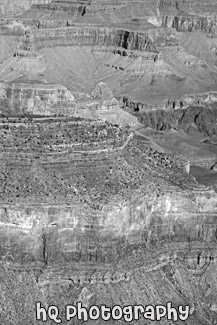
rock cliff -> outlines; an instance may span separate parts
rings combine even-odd
[[[107,121],[111,123],[116,124],[123,126],[128,125],[132,127],[138,127],[139,123],[136,117],[121,109],[118,100],[114,96],[111,90],[105,83],[101,82],[92,91],[90,95],[83,96],[80,93],[78,96],[75,110],[73,114],[75,116],[79,116],[85,118],[95,119],[99,119]]]
[[[190,272],[195,276],[200,272],[200,276],[209,277],[203,267],[215,268],[216,240],[216,229],[215,218],[217,199],[215,192],[198,185],[193,178],[185,172],[185,164],[178,158],[146,148],[143,142],[130,134],[128,130],[106,123],[73,118],[38,118],[10,118],[1,120],[1,214],[1,261],[5,263],[9,269],[9,277],[15,271],[20,278],[32,269],[31,279],[35,279],[34,290],[40,290],[46,302],[57,301],[60,293],[64,297],[59,306],[67,303],[66,291],[74,296],[85,286],[96,296],[100,284],[103,291],[95,301],[99,303],[106,298],[105,290],[111,291],[108,302],[120,302],[114,292],[122,288],[124,298],[126,281],[131,289],[136,277],[147,276],[147,286],[151,285],[153,277],[160,277],[163,271],[169,278],[167,268],[173,267],[177,286],[183,285],[183,274]],[[215,286],[206,295],[204,309],[206,317],[201,313],[202,299],[191,318],[205,324],[214,317],[210,308],[210,300],[215,304]],[[195,304],[196,293],[191,296],[182,288],[178,298]],[[141,281],[134,296],[144,303],[139,287],[143,285]],[[184,270],[178,275],[178,263],[182,263]],[[200,286],[197,290],[202,294],[204,287]],[[158,299],[164,299],[161,293]],[[156,299],[154,292],[152,299]]]
[[[67,323],[64,313],[64,306],[80,301],[87,307],[94,305],[156,305],[172,301],[174,306],[190,305],[190,315],[185,325],[217,325],[217,286],[216,279],[217,233],[216,214],[217,210],[216,93],[217,78],[216,57],[216,2],[209,0],[203,2],[196,0],[135,0],[101,1],[53,0],[33,0],[35,1],[11,2],[14,6],[2,10],[0,24],[0,159],[0,324],[38,325],[35,315],[36,302],[40,301],[43,306],[55,305],[59,307],[62,324],[74,325],[82,322],[73,319]],[[150,324],[183,324],[162,317],[162,321],[146,321]],[[133,324],[145,324],[142,318],[131,322]],[[104,324],[99,320],[86,322],[90,324]],[[118,323],[126,324],[122,318]],[[108,324],[117,323],[111,319]]]
[[[151,52],[156,51],[156,47],[146,33],[130,31],[118,29],[112,29],[100,27],[66,27],[54,29],[50,28],[33,30],[28,33],[28,37],[29,43],[25,42],[25,46],[29,46],[37,50],[38,50],[44,47],[65,46],[75,45],[100,46],[105,46],[122,47],[125,49],[146,51]],[[27,41],[27,35],[26,38]]]
[[[75,106],[75,98],[66,88],[61,85],[54,85],[50,84],[38,83],[33,81],[29,83],[15,82],[17,83],[4,83],[0,84],[0,104],[2,108],[0,111],[1,114],[6,116],[9,115],[15,116],[18,115],[43,115],[66,114],[73,114]]]

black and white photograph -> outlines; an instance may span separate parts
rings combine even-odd
[[[183,325],[217,325],[217,0],[0,0],[0,325]]]

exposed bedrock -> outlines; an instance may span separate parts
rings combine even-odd
[[[127,125],[132,126],[138,126],[139,124],[137,117],[133,116],[129,113],[121,109],[118,100],[114,97],[112,92],[110,88],[104,83],[100,82],[92,91],[90,95],[81,94],[76,94],[77,100],[75,109],[73,112],[73,116],[77,116],[85,118],[94,119],[99,119],[123,126]]]
[[[18,37],[16,38],[21,44],[20,48],[23,50],[30,50],[32,49],[37,50],[45,47],[56,46],[84,45],[95,46],[120,47],[125,49],[152,52],[157,52],[155,44],[146,31],[132,30],[130,28],[106,27],[91,25],[87,27],[85,24],[79,26],[74,24],[70,27],[65,27],[57,26],[56,28],[30,29],[26,26],[26,20],[22,23],[15,20],[17,19],[2,19],[0,26],[0,31],[2,35]]]
[[[76,102],[74,96],[64,86],[60,85],[37,83],[33,82],[25,83],[20,82],[16,83],[0,83],[0,103],[1,107],[0,112],[1,114],[6,116],[25,115],[43,115],[66,114],[73,114]]]
[[[160,242],[187,241],[201,240],[209,242],[215,238],[215,226],[209,230],[210,238],[205,231],[196,231],[195,224],[205,223],[204,218],[209,218],[211,224],[212,217],[210,213],[216,209],[215,193],[211,191],[204,192],[203,187],[196,193],[197,185],[192,177],[185,173],[185,162],[154,151],[148,148],[143,152],[143,144],[132,137],[128,131],[104,122],[85,121],[73,118],[65,122],[64,118],[54,119],[45,118],[41,120],[34,118],[31,122],[24,119],[9,119],[9,125],[2,120],[1,129],[1,162],[1,202],[9,202],[2,205],[1,213],[2,229],[2,259],[18,263],[51,263],[58,264],[63,262],[80,261],[112,262],[120,257],[126,257],[130,252],[127,248],[141,243],[145,244],[145,251]],[[180,186],[189,188],[188,193],[178,191]],[[20,202],[16,209],[13,203]],[[28,200],[33,202],[25,207]],[[17,237],[23,238],[20,242]],[[172,194],[174,188],[177,192]],[[175,228],[170,228],[173,223]],[[30,239],[31,245],[27,245]],[[15,245],[16,240],[20,243]]]
[[[18,273],[15,269],[15,271],[9,269],[4,262],[4,264],[0,264],[0,275],[1,287],[0,296],[1,304],[0,302],[1,309],[0,318],[1,324],[27,324],[31,321],[32,324],[37,325],[38,321],[32,316],[35,314],[34,305],[39,301],[46,305],[46,300],[43,294],[39,288],[38,288],[36,280],[32,272],[28,272]]]
[[[202,241],[210,242],[215,234],[215,227],[212,227],[212,233],[207,238],[206,232],[198,234],[194,223],[205,223],[204,218],[208,217],[212,225],[212,213],[216,208],[215,193],[198,186],[193,178],[185,172],[186,162],[178,157],[172,159],[169,155],[157,152],[148,148],[144,149],[144,144],[132,137],[127,128],[120,128],[102,121],[98,122],[72,118],[67,121],[63,118],[25,119],[15,119],[1,120],[1,188],[0,192],[2,232],[1,256],[3,260],[24,264],[33,263],[58,264],[63,262],[78,261],[112,262],[120,257],[126,257],[130,252],[129,247],[142,243],[146,246],[141,252],[161,242],[172,242],[175,238],[179,241],[194,241],[201,237]],[[175,228],[170,228],[173,223]],[[186,194],[184,188],[188,189]],[[27,245],[29,239],[31,244]]]
[[[141,305],[145,306],[149,304],[160,303],[165,304],[172,299],[173,306],[186,305],[190,305],[190,316],[184,323],[188,325],[194,324],[203,325],[215,324],[216,317],[215,308],[215,287],[212,285],[215,281],[211,274],[216,272],[216,263],[208,258],[204,268],[198,268],[198,274],[189,271],[185,262],[177,259],[164,265],[157,269],[146,271],[140,268],[135,268],[133,274],[126,273],[121,276],[122,280],[118,280],[118,273],[112,270],[108,270],[102,273],[103,281],[99,279],[100,275],[97,271],[94,278],[93,276],[91,283],[83,283],[70,278],[70,272],[68,272],[68,279],[58,283],[58,272],[55,273],[56,278],[53,282],[51,276],[47,286],[42,289],[40,282],[40,272],[35,272],[11,270],[8,266],[0,266],[1,286],[1,304],[2,310],[0,317],[3,324],[12,320],[15,322],[18,318],[24,324],[28,324],[30,319],[32,319],[32,324],[36,325],[39,323],[31,316],[35,314],[35,303],[41,300],[42,306],[57,305],[61,313],[60,316],[64,325],[70,323],[66,321],[64,316],[65,306],[71,304],[81,301],[83,306],[88,308],[92,305],[101,306],[102,304],[111,307],[117,304],[121,306]],[[142,316],[137,320],[132,320],[131,324],[136,325],[140,325],[144,324],[144,320]],[[165,323],[164,318],[160,321],[150,321],[155,325]],[[101,324],[115,324],[111,318],[108,322],[101,321]],[[11,294],[6,299],[4,293],[6,291]],[[121,319],[120,324],[124,325],[126,321]],[[92,324],[96,321],[87,321],[86,324]],[[53,321],[46,321],[49,325],[53,325]],[[53,275],[51,268],[47,274]],[[195,281],[200,284],[194,286]],[[80,271],[80,277],[84,272]],[[25,310],[22,308],[25,303]],[[76,321],[79,324],[83,322]],[[177,324],[183,323],[178,321]]]
[[[14,83],[0,83],[0,104],[2,108],[0,111],[1,116],[28,116],[35,115],[40,116],[57,115],[74,116],[92,119],[99,119],[122,126],[127,125],[132,126],[139,125],[138,121],[136,117],[121,109],[118,100],[114,97],[110,88],[104,83],[100,82],[88,96],[88,94],[76,93],[75,97],[68,89],[61,85],[45,83],[37,83],[33,80],[25,81],[25,83],[19,80]],[[33,63],[33,65],[38,72],[39,67]],[[31,63],[28,70],[32,71]],[[26,75],[29,71],[25,69]],[[16,64],[21,68],[21,64]]]
[[[140,18],[155,16],[156,18],[165,14],[172,15],[187,13],[186,15],[203,13],[212,14],[217,4],[213,1],[206,1],[204,4],[199,1],[163,1],[147,0],[143,1],[139,0],[128,1],[124,0],[112,1],[101,1],[95,0],[90,2],[88,1],[71,1],[57,0],[47,1],[45,0],[32,5],[31,9],[23,16],[27,19],[36,18],[43,20],[39,15],[43,12],[43,16],[50,20],[56,20],[56,24],[59,16],[59,23],[61,23],[60,16],[63,20],[67,18],[75,20],[85,18],[92,20],[94,14],[96,20],[107,21],[109,17],[111,23],[112,22],[126,21],[126,18],[135,19],[135,17]]]
[[[174,306],[190,305],[190,315],[185,325],[217,325],[217,226],[216,222],[217,204],[217,193],[207,180],[200,182],[196,176],[202,169],[199,165],[214,167],[209,176],[216,183],[216,111],[217,93],[211,89],[216,89],[215,48],[214,38],[216,19],[212,14],[207,15],[207,8],[214,12],[216,4],[210,0],[202,3],[194,0],[113,0],[52,0],[33,0],[31,9],[22,15],[1,19],[0,84],[0,325],[38,325],[35,316],[35,303],[40,301],[43,306],[58,305],[64,325],[80,324],[78,320],[64,321],[64,306],[81,301],[85,307],[98,306],[164,304],[171,300]],[[166,318],[148,323],[164,325],[170,323]],[[132,325],[145,325],[142,317]],[[125,111],[121,111],[118,99],[122,100]],[[192,173],[189,165],[193,163],[197,165]],[[95,325],[98,321],[89,321],[88,325]],[[188,151],[188,158],[180,154]],[[112,325],[117,322],[111,320],[106,323]],[[124,320],[119,320],[121,325],[127,324]]]
[[[157,20],[151,22],[157,25],[158,27],[161,22],[161,27],[170,27],[174,28],[178,31],[191,32],[197,30],[202,31],[206,33],[216,34],[217,28],[217,18],[215,13],[217,8],[215,1],[209,1],[204,2],[198,1],[160,1],[159,4],[160,14]]]
[[[18,307],[19,319],[26,325],[31,310],[34,315],[34,304],[38,298],[45,305],[54,304],[61,308],[65,305],[80,300],[87,304],[125,305],[130,292],[131,302],[144,304],[159,301],[163,303],[170,301],[172,296],[175,304],[190,304],[195,311],[192,317],[199,324],[209,324],[208,320],[212,320],[217,299],[215,282],[210,269],[216,270],[216,250],[217,232],[215,220],[217,205],[216,193],[208,188],[198,185],[193,177],[186,173],[186,161],[180,157],[158,152],[146,146],[142,140],[132,135],[128,128],[121,128],[106,122],[63,117],[25,118],[1,118],[0,130],[0,260],[3,265],[0,269],[2,296],[1,304],[3,321],[8,320],[7,309],[11,308],[11,319],[15,319],[15,311]],[[111,93],[102,85],[93,92],[94,96],[110,97]],[[205,284],[194,285],[192,277],[199,275],[204,278]],[[21,315],[19,301],[24,294],[22,301],[28,306]],[[12,292],[8,300],[3,299],[5,291]],[[17,289],[14,280],[19,284],[23,282],[22,289]],[[197,307],[193,306],[197,300]],[[16,295],[20,298],[15,300]]]
[[[188,15],[180,15],[178,16],[163,16],[162,19],[162,27],[167,27],[174,28],[179,32],[188,32],[197,31],[199,30],[206,33],[216,34],[217,30],[217,19],[216,15],[211,16],[207,17],[208,16]]]
[[[128,96],[119,97],[119,100],[124,108],[130,111],[132,114],[136,112],[146,113],[152,110],[156,110],[175,111],[181,109],[183,110],[188,108],[190,106],[196,106],[206,110],[209,106],[210,110],[215,108],[217,101],[217,91],[209,91],[202,93],[194,93],[184,94],[179,98],[169,98],[164,100],[158,105],[154,105],[144,102],[134,101],[127,97]]]
[[[31,0],[1,0],[0,3],[0,16],[7,15],[16,14],[20,14],[24,12],[29,9],[30,9],[31,5]]]
[[[66,26],[72,24],[76,21],[81,22],[85,20],[94,24],[99,23],[105,24],[105,22],[112,23],[118,23],[122,21],[129,21],[135,17],[146,17],[148,13],[153,14],[153,9],[156,10],[156,1],[153,0],[149,1],[130,1],[132,2],[124,1],[97,1],[53,1],[47,4],[41,4],[33,5],[30,10],[20,17],[25,20],[28,24],[37,26],[39,28]]]
[[[64,27],[72,25],[76,22],[82,23],[86,21],[90,24],[99,24],[112,23],[117,24],[123,22],[125,23],[130,21],[135,23],[137,19],[143,20],[145,28],[153,26],[160,27],[171,27],[175,28],[179,31],[190,31],[199,29],[209,33],[215,33],[216,29],[216,17],[213,13],[216,8],[215,2],[211,1],[205,3],[201,3],[197,1],[135,1],[118,1],[113,2],[103,1],[63,1],[37,0],[31,2],[32,8],[19,17],[20,21],[24,21],[26,25],[38,28],[51,28]],[[30,1],[26,0],[24,8],[30,7]],[[9,5],[8,11],[13,12]],[[11,7],[12,4],[15,0],[11,0]],[[2,8],[7,6],[2,5]],[[144,20],[147,20],[145,25]],[[16,6],[19,8],[19,4]]]
[[[216,103],[213,103],[208,106],[193,105],[186,108],[170,109],[158,109],[146,111],[145,110],[136,114],[139,122],[143,124],[145,127],[149,127],[153,129],[153,131],[142,131],[142,136],[150,138],[166,152],[171,152],[173,151],[182,153],[189,161],[191,165],[195,165],[210,169],[214,166],[217,160],[216,145],[217,140],[216,131]]]
[[[66,28],[46,29],[32,30],[27,32],[23,46],[25,49],[30,46],[37,50],[44,47],[65,45],[85,45],[94,46],[94,45],[122,47],[126,49],[137,50],[152,52],[157,52],[156,48],[154,44],[149,37],[147,33],[137,32],[118,29],[114,29],[101,27],[70,27]]]
[[[25,11],[30,9],[32,5],[34,5],[41,4],[41,5],[50,3],[52,1],[50,0],[1,0],[0,3],[0,16],[18,15],[24,13]]]
[[[56,14],[64,14],[68,17],[70,13],[71,18],[74,17],[80,17],[84,16],[90,7],[91,2],[85,1],[61,1],[57,0],[59,1],[50,1],[46,3],[37,3],[33,4],[28,14],[34,14],[34,12],[39,13],[43,11],[45,14],[50,12],[51,13],[52,12]],[[41,24],[38,26],[43,28],[43,23],[42,23],[42,27]]]
[[[209,250],[209,254],[216,257],[216,242],[217,230],[215,222],[216,205],[217,201],[214,193],[208,191],[195,193],[177,194],[165,193],[161,196],[151,195],[145,199],[141,196],[127,203],[120,201],[116,204],[104,206],[100,212],[92,211],[85,206],[71,205],[66,205],[22,206],[2,206],[0,215],[1,221],[1,260],[6,262],[15,263],[23,267],[40,266],[46,265],[61,268],[61,265],[69,266],[76,262],[90,263],[90,268],[84,267],[87,277],[92,271],[91,263],[94,263],[92,267],[111,268],[108,263],[116,262],[120,272],[127,266],[121,266],[127,258],[134,258],[138,267],[144,267],[144,260],[152,251],[156,254],[157,250],[161,247],[156,257],[146,261],[146,270],[157,267],[180,254],[186,256],[190,268],[196,269],[199,264],[203,265],[203,259],[198,263],[197,257],[204,247]],[[133,271],[129,265],[125,271]],[[192,252],[187,251],[190,245]],[[76,270],[71,272],[76,276]]]
[[[121,128],[102,121],[91,121],[80,119],[52,118],[15,118],[1,119],[0,154],[0,239],[1,319],[3,323],[9,320],[8,309],[12,320],[18,318],[26,325],[35,313],[35,303],[40,300],[43,306],[54,304],[64,311],[64,306],[81,300],[84,306],[106,304],[107,306],[132,304],[165,303],[173,298],[173,305],[190,304],[192,314],[186,324],[190,324],[194,321],[202,325],[208,325],[215,316],[215,306],[217,302],[215,275],[216,265],[217,233],[215,218],[217,206],[217,198],[215,192],[197,184],[193,178],[185,172],[185,161],[178,157],[160,153],[145,146],[143,142],[132,135],[127,128]],[[100,88],[95,91],[95,96],[101,94],[108,97],[108,92]],[[4,292],[11,293],[8,299],[4,299]],[[194,284],[197,278],[201,279],[199,286]],[[141,319],[134,324],[142,324]]]
[[[138,119],[143,125],[159,130],[165,130],[171,128],[180,129],[184,130],[188,134],[198,136],[198,134],[201,134],[201,138],[205,137],[209,139],[215,143],[216,133],[216,121],[217,115],[216,104],[214,103],[209,106],[211,107],[193,105],[186,108],[168,109],[167,110],[161,109],[155,109],[146,111],[144,110],[140,113],[138,113]]]
[[[20,39],[19,39],[15,36],[11,36],[7,35],[6,38],[4,35],[0,35],[0,40],[2,45],[0,53],[0,62],[1,64],[10,57],[12,57],[17,49],[17,41],[22,40]]]
[[[123,22],[125,23],[130,21],[135,23],[137,18],[142,20],[145,28],[153,26],[160,27],[172,27],[177,29],[177,31],[184,31],[201,30],[210,33],[215,33],[216,29],[216,17],[213,13],[216,9],[216,4],[212,1],[209,3],[201,3],[194,1],[127,1],[110,2],[106,1],[94,1],[88,2],[84,1],[52,1],[49,3],[33,4],[30,10],[19,18],[25,22],[25,24],[39,28],[53,28],[70,26],[77,22],[81,23],[86,21],[90,24],[99,24],[112,23],[117,24]],[[144,20],[147,20],[145,25]]]

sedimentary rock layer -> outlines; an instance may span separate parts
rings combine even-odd
[[[215,216],[217,205],[217,198],[214,191],[198,185],[192,177],[186,173],[186,162],[180,158],[157,152],[145,146],[143,141],[133,136],[127,128],[121,128],[105,122],[70,118],[1,118],[1,167],[0,171],[1,183],[0,197],[1,201],[0,217],[1,223],[0,260],[6,265],[1,274],[7,273],[7,278],[13,276],[19,280],[25,278],[25,272],[31,272],[23,287],[24,293],[32,282],[34,295],[46,303],[56,303],[61,309],[67,302],[69,292],[74,302],[84,290],[93,294],[93,301],[99,304],[107,298],[107,304],[124,303],[114,292],[121,290],[124,298],[127,290],[135,293],[141,304],[150,299],[156,300],[157,296],[153,293],[152,298],[146,293],[141,281],[145,276],[147,286],[153,288],[153,277],[159,278],[165,272],[170,288],[165,289],[166,295],[172,294],[176,302],[184,301],[193,304],[206,288],[201,285],[198,289],[192,284],[193,296],[183,289],[184,280],[179,276],[187,276],[190,284],[193,277],[202,274],[205,278],[210,276],[202,270],[216,267],[216,231]],[[200,324],[207,324],[214,316],[209,308],[211,299],[213,305],[216,301],[215,286],[207,292],[202,314],[198,307],[189,322],[197,320]],[[177,281],[174,288],[182,288],[175,298],[173,283],[173,276]],[[5,290],[11,290],[8,281],[3,280]],[[163,302],[166,298],[161,292],[158,297]],[[177,273],[178,265],[182,265],[181,275]],[[102,293],[95,299],[100,285]],[[169,276],[167,272],[173,269],[175,274]],[[139,286],[133,289],[135,278]],[[29,312],[35,308],[28,303]],[[1,317],[7,318],[5,310]],[[23,322],[26,316],[19,315]],[[202,298],[198,302],[201,307]]]
[[[54,219],[47,214],[52,201],[55,207],[61,200],[65,201],[67,213],[69,213],[69,219],[73,219],[74,224],[70,238],[76,240],[71,242],[73,250],[69,249],[69,254],[73,253],[77,256],[77,236],[84,231],[90,232],[92,240],[96,236],[105,236],[109,241],[108,232],[117,239],[122,241],[122,234],[125,238],[130,228],[139,241],[138,233],[133,231],[134,227],[132,223],[125,224],[125,218],[132,218],[129,203],[125,203],[120,197],[121,193],[127,197],[135,191],[136,201],[153,187],[152,200],[156,196],[156,208],[164,191],[162,187],[166,186],[165,197],[171,185],[166,185],[167,181],[182,186],[194,186],[194,180],[182,171],[186,169],[181,161],[174,161],[166,155],[152,152],[148,150],[143,154],[141,143],[131,139],[126,130],[100,122],[96,123],[88,121],[84,123],[78,119],[72,119],[67,122],[65,120],[35,119],[31,122],[20,118],[11,120],[10,124],[3,120],[1,126],[2,137],[1,172],[2,184],[1,201],[11,203],[20,202],[21,206],[27,200],[34,205],[38,200],[39,215],[44,219],[36,221],[34,214],[38,212],[29,213],[33,217],[26,226],[28,230],[36,222],[38,230],[48,226],[51,219],[53,224],[51,236],[53,238],[53,230],[58,228]],[[40,242],[31,253],[32,247],[26,256],[27,260],[36,261],[42,253],[41,246],[43,242],[41,237]],[[21,263],[22,253],[14,253],[12,247],[11,255],[13,260]],[[9,226],[11,222],[11,216],[6,213],[7,208],[2,210]],[[25,225],[26,218],[22,207],[20,215]],[[152,178],[156,176],[163,178],[156,183],[152,183]],[[54,261],[58,253],[58,248],[49,259]],[[134,213],[139,214],[142,222],[146,222],[136,207]],[[118,217],[123,218],[124,223],[116,222]],[[48,205],[48,211],[44,211],[43,205]],[[114,221],[118,228],[114,232]],[[112,249],[105,252],[111,255]],[[146,178],[146,183],[142,185],[144,177]],[[163,198],[160,206],[166,202]],[[95,213],[91,212],[91,208],[96,210]],[[64,211],[63,206],[59,211]],[[159,212],[164,208],[159,207]],[[37,234],[37,239],[42,235]],[[22,153],[19,152],[22,146]],[[100,250],[99,254],[104,253]],[[93,222],[94,226],[90,226]]]
[[[126,49],[141,50],[149,51],[151,52],[156,51],[156,48],[150,39],[147,34],[140,32],[133,32],[125,30],[117,29],[112,29],[100,27],[64,27],[66,28],[48,29],[44,29],[32,30],[26,35],[26,39],[25,46],[28,46],[28,40],[31,46],[31,47],[37,50],[43,47],[56,46],[60,45],[64,46],[71,45],[86,45],[91,46],[98,45],[98,46],[102,45],[118,47],[122,47]]]
[[[1,114],[10,116],[30,114],[33,115],[43,115],[66,114],[73,114],[75,106],[75,98],[64,86],[60,85],[45,84],[41,83],[38,84],[33,82],[29,83],[24,83],[1,83],[0,88],[0,104],[2,108],[0,112]]]
[[[62,325],[80,323],[73,319],[70,323],[64,320],[64,306],[81,300],[85,306],[102,305],[164,304],[170,300],[176,306],[190,305],[190,315],[185,325],[208,325],[216,323],[217,300],[216,272],[217,232],[216,220],[217,200],[215,180],[216,144],[216,89],[217,79],[216,58],[216,4],[212,1],[201,2],[168,0],[154,1],[106,1],[35,0],[28,11],[18,16],[3,17],[0,22],[1,45],[5,49],[0,51],[0,112],[0,324],[39,324],[35,319],[35,304],[38,300],[45,306],[58,305],[63,320]],[[209,174],[210,182],[203,169],[193,164],[214,169]],[[198,168],[202,169],[205,176],[199,179]],[[137,116],[146,128],[137,125]],[[168,324],[167,319],[152,324]],[[144,324],[143,318],[131,324]],[[130,127],[119,127],[126,124],[134,126],[134,133]],[[121,112],[119,99],[126,111]],[[116,323],[112,319],[108,324]]]

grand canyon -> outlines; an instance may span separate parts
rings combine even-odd
[[[36,318],[36,303],[40,302],[45,308],[52,305],[58,307],[62,324],[74,325],[84,323],[76,318],[66,320],[64,306],[81,302],[88,308],[93,305],[121,306],[138,305],[164,305],[171,301],[174,307],[190,306],[188,320],[169,320],[165,317],[159,320],[132,320],[129,324],[192,325],[217,325],[217,82],[217,3],[213,0],[18,0],[0,0],[0,247],[0,325],[20,325],[55,324],[52,319],[42,322]],[[87,324],[127,324],[124,319],[116,320],[112,318],[108,321],[88,319]]]

